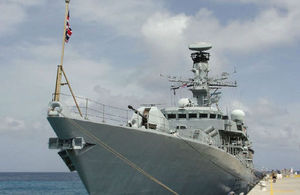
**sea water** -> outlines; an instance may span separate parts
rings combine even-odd
[[[28,173],[6,172],[4,173],[0,173],[0,194],[3,195],[54,195],[88,195],[88,194],[81,181],[77,173],[76,172],[70,173],[61,173],[63,172],[56,173],[50,172],[52,173]]]

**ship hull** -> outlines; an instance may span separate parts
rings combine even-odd
[[[250,168],[246,168],[238,159],[218,148],[176,136],[148,130],[137,129],[92,122],[61,117],[48,117],[48,120],[55,132],[60,139],[68,139],[78,137],[83,137],[88,146],[81,150],[66,150],[67,154],[78,173],[87,190],[91,194],[172,194],[170,189],[179,194],[191,194],[224,195],[231,191],[238,193],[243,192],[246,194],[258,181]],[[125,157],[129,161],[124,160]]]

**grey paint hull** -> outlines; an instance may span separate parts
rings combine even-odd
[[[90,194],[172,194],[171,192],[151,180],[124,162],[99,144],[99,139],[108,145],[164,184],[179,194],[204,194],[223,195],[231,191],[238,193],[243,192],[247,193],[258,180],[253,173],[251,169],[247,168],[238,160],[234,157],[217,148],[166,134],[140,130],[124,127],[110,125],[60,117],[48,117],[48,120],[58,137],[62,139],[67,139],[77,137],[83,137],[86,142],[94,145],[88,147],[81,150],[68,150],[67,153],[76,169],[86,188]]]

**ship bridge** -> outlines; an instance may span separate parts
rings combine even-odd
[[[227,120],[228,120],[228,116],[223,114],[221,111],[214,107],[182,107],[184,108],[178,107],[171,107],[163,109],[162,108],[162,112],[169,122],[171,128],[178,129],[204,129],[208,128],[212,126],[216,128],[217,129],[224,129],[224,126]]]

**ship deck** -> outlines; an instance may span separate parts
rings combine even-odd
[[[300,175],[295,175],[297,176],[285,177],[282,179],[277,179],[276,183],[271,182],[271,180],[269,179],[265,182],[266,186],[264,190],[262,188],[259,182],[248,194],[249,195],[299,195],[300,193]]]

